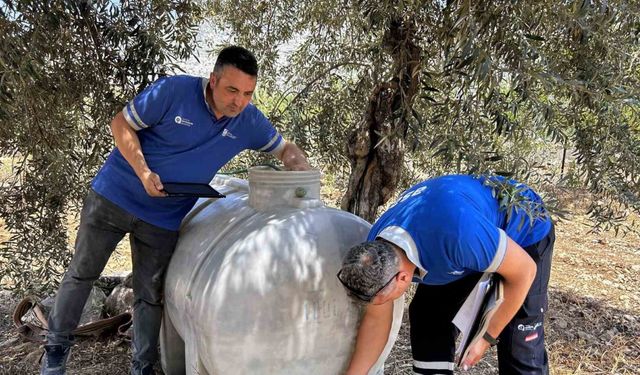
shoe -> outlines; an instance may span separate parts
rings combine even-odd
[[[55,345],[44,345],[45,352],[41,361],[40,375],[66,375],[66,363],[70,353],[71,346]]]
[[[141,366],[141,367],[134,364],[131,369],[131,375],[154,375],[156,374],[154,370],[153,365],[149,364]]]

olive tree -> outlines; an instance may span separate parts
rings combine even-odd
[[[455,0],[442,1],[394,0],[216,1],[209,10],[229,38],[223,42],[243,44],[255,51],[262,64],[262,89],[277,98],[268,115],[327,169],[350,171],[342,206],[370,221],[398,188],[423,177],[439,173],[496,173],[512,176],[532,184],[560,177],[547,165],[551,149],[569,150],[577,164],[578,181],[597,194],[590,211],[599,225],[615,225],[628,209],[640,210],[640,128],[639,111],[640,5],[637,1],[547,0],[532,2]]]

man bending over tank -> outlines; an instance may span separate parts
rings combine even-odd
[[[542,205],[540,197],[527,186],[495,177],[497,183],[509,187],[531,210],[513,207],[509,213],[500,208],[499,199],[485,179],[460,174],[430,179],[412,187],[402,194],[396,203],[383,214],[370,231],[368,241],[350,249],[346,255],[338,277],[352,297],[368,304],[358,332],[355,350],[346,374],[366,374],[384,349],[392,322],[393,300],[402,296],[414,280],[419,283],[410,306],[410,333],[414,372],[418,374],[453,374],[455,345],[457,330],[451,321],[483,273],[488,272],[501,274],[504,285],[504,300],[489,323],[487,334],[469,345],[469,354],[461,365],[465,370],[476,364],[491,345],[498,345],[499,368],[500,374],[548,374],[548,360],[544,345],[543,319],[547,304],[547,292],[553,247],[555,237],[552,223]]]
[[[49,317],[49,332],[40,374],[54,375],[65,374],[65,364],[74,340],[72,333],[77,326],[83,307],[94,282],[99,276],[116,246],[126,233],[130,234],[133,269],[134,311],[133,356],[131,374],[153,374],[153,366],[158,357],[157,349],[162,310],[162,291],[164,274],[176,244],[180,222],[196,202],[196,198],[166,197],[162,182],[186,182],[209,183],[220,168],[242,150],[251,149],[271,153],[283,162],[287,169],[306,170],[310,168],[305,156],[298,147],[285,141],[268,120],[251,102],[256,85],[258,69],[255,57],[245,48],[234,46],[221,50],[209,79],[184,75],[160,78],[130,101],[113,119],[111,127],[116,146],[94,179],[83,206],[74,255],[58,291],[54,307]]]

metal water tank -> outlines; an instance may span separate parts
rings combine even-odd
[[[371,224],[350,213],[324,206],[320,199],[320,173],[316,171],[292,172],[276,171],[265,168],[251,168],[248,181],[226,176],[216,176],[211,185],[227,197],[220,199],[201,199],[183,221],[179,241],[166,275],[163,325],[160,339],[162,368],[166,374],[233,375],[259,374],[270,375],[336,375],[344,372],[353,349],[362,308],[349,299],[336,277],[343,256],[347,249],[365,240]],[[394,305],[394,318],[387,347],[370,374],[381,374],[387,357],[396,338],[401,324],[404,301],[400,298]]]

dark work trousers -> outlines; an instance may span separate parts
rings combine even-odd
[[[54,306],[49,316],[49,333],[47,337],[49,344],[72,345],[74,339],[72,332],[77,326],[94,281],[99,277],[113,251],[126,233],[130,233],[130,240],[132,256],[134,301],[133,318],[134,336],[132,345],[133,353],[133,368],[137,369],[156,362],[158,358],[157,346],[162,313],[162,294],[164,275],[177,241],[178,233],[152,225],[137,218],[90,189],[85,199],[81,214],[81,219],[75,246],[75,252],[68,269],[59,287]]]
[[[414,372],[418,374],[453,374],[454,364],[455,342],[459,330],[451,322],[482,274],[478,273],[445,285],[429,285],[419,284],[415,295],[409,307],[410,321],[410,335],[414,365]],[[549,373],[548,359],[544,343],[544,315],[548,306],[547,294],[555,236],[553,226],[550,233],[540,241],[523,249],[533,258],[537,266],[536,276],[523,304],[515,316],[499,336],[498,350],[499,372],[504,375],[517,374],[536,375]]]

